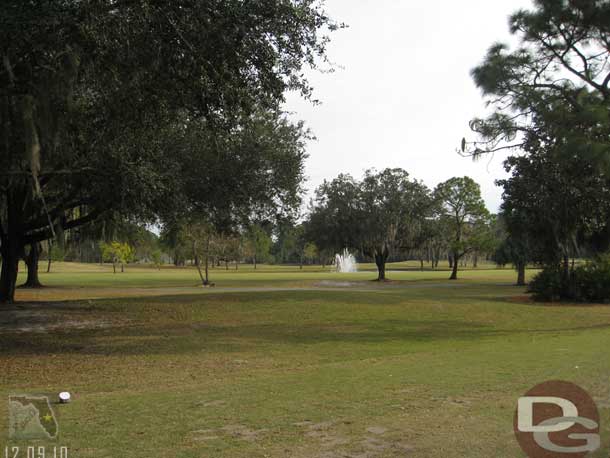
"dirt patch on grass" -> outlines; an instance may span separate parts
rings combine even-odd
[[[228,437],[249,442],[255,442],[261,438],[269,430],[265,429],[261,429],[255,430],[239,424],[227,425],[217,429],[209,429],[193,431],[191,432],[192,440],[198,442],[224,439]]]
[[[415,449],[410,445],[391,437],[390,431],[386,428],[381,426],[370,426],[360,433],[342,431],[342,426],[351,424],[351,422],[343,422],[329,421],[317,423],[309,421],[305,421],[293,424],[303,429],[303,433],[309,443],[317,452],[308,451],[306,456],[314,458],[378,458],[390,456],[403,457],[407,456]],[[304,455],[296,454],[300,457]]]
[[[120,324],[106,318],[96,318],[92,312],[73,311],[69,309],[63,309],[56,304],[52,307],[46,308],[39,307],[33,308],[18,308],[6,310],[0,313],[0,332],[27,333],[43,333],[55,331],[78,330],[90,330],[114,327]]]
[[[387,429],[382,427],[372,426],[374,427],[370,427],[365,430],[369,433],[376,435],[382,435],[386,433],[387,431]]]
[[[313,285],[316,287],[329,288],[327,287],[336,288],[349,288],[358,286],[362,286],[362,283],[345,281],[336,281],[324,280]]]
[[[530,295],[520,295],[516,296],[513,296],[508,298],[507,300],[512,303],[531,304],[535,302]]]
[[[202,407],[208,407],[206,408],[213,407],[220,407],[225,406],[226,402],[222,400],[215,400],[213,401],[201,401],[201,402],[197,404],[197,406]]]

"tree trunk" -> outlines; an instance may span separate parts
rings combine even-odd
[[[225,260],[225,266],[226,268],[224,269],[228,271],[229,269],[229,261],[227,260]]]
[[[258,269],[257,268],[257,259],[256,254],[253,258],[254,264],[254,270]]]
[[[384,254],[376,254],[375,257],[375,261],[378,271],[378,276],[377,281],[385,281],[386,279],[386,265],[385,267],[387,256],[384,256]]]
[[[47,243],[47,268],[46,272],[49,273],[51,272],[52,258],[52,251],[53,245],[51,240],[50,239]]]
[[[561,286],[562,291],[561,293],[562,299],[569,298],[571,294],[570,275],[570,260],[569,255],[565,254],[562,265],[562,288]]]
[[[113,269],[113,273],[116,274],[116,266],[115,262],[112,263]]]
[[[525,270],[526,266],[524,262],[519,262],[517,265],[518,276],[517,281],[517,286],[524,286],[526,285],[525,276]]]
[[[202,273],[198,255],[196,254],[194,254],[195,265],[197,269],[200,279],[202,283],[202,287],[206,285],[206,281]]]
[[[15,292],[19,266],[20,255],[23,249],[23,245],[21,240],[23,215],[21,212],[25,194],[25,189],[8,189],[7,196],[7,209],[6,232],[4,232],[0,226],[0,253],[2,260],[0,278],[0,303],[10,304],[15,302]]]
[[[453,257],[450,253],[448,256],[448,258],[449,268],[453,268],[455,262]]]
[[[16,240],[11,237],[6,237],[1,249],[2,259],[2,264],[0,276],[0,303],[10,304],[15,302],[15,292],[19,263],[19,248]]]
[[[41,288],[42,286],[39,280],[38,272],[38,268],[40,252],[40,243],[33,243],[30,247],[30,251],[24,258],[27,268],[27,281],[20,287],[27,288]]]
[[[457,280],[458,276],[458,272],[459,256],[455,252],[452,257],[451,257],[453,261],[452,269],[452,273],[450,277],[450,280]]]
[[[423,273],[424,269],[424,260],[422,257],[420,260],[420,271],[422,271]]]
[[[124,273],[124,265],[125,264],[121,263],[121,273]]]
[[[210,284],[209,279],[209,258],[206,253],[205,260],[205,280],[204,285],[206,285],[206,286]],[[208,245],[209,247],[209,244]]]

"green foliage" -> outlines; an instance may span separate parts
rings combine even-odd
[[[528,291],[532,294],[534,299],[540,301],[556,301],[562,299],[562,292],[564,289],[564,283],[562,279],[563,273],[560,267],[558,265],[550,267],[547,267],[533,278],[529,284]]]
[[[586,254],[603,252],[610,243],[610,142],[610,51],[607,40],[610,29],[610,5],[607,1],[591,2],[536,0],[534,10],[519,10],[510,19],[510,31],[522,40],[515,49],[501,43],[491,46],[483,63],[472,71],[473,78],[494,110],[488,117],[471,121],[471,127],[479,136],[479,140],[469,145],[466,153],[476,157],[483,153],[518,148],[524,153],[509,158],[504,165],[512,177],[497,183],[505,188],[503,209],[510,238],[506,247],[511,257],[521,263],[530,259],[548,265],[548,280],[541,278],[541,283],[554,285],[555,266],[563,262],[562,270],[567,272],[570,259]],[[563,280],[563,288],[568,289],[567,280]]]
[[[610,301],[610,255],[607,254],[575,269],[573,275],[573,296],[578,300],[589,302],[605,303]]]
[[[162,258],[162,254],[161,250],[157,249],[151,252],[151,260],[154,266],[158,268],[160,268],[161,267],[163,263]]]
[[[378,266],[380,280],[385,278],[384,265],[392,252],[405,251],[414,246],[422,229],[424,218],[432,213],[433,205],[429,190],[423,183],[411,179],[405,170],[396,168],[380,171],[368,170],[360,183],[348,175],[340,175],[331,182],[326,182],[316,190],[316,199],[306,225],[306,239],[314,241],[321,250],[333,250],[337,252],[344,248],[356,250],[375,259]]]
[[[603,255],[572,270],[567,278],[564,270],[557,265],[546,268],[534,278],[530,284],[529,289],[536,300],[547,301],[567,300],[592,303],[605,303],[610,301],[610,255]]]
[[[51,260],[52,261],[56,262],[60,262],[64,261],[65,257],[66,256],[65,251],[62,247],[57,244],[51,244],[50,247],[49,251],[48,256]]]
[[[454,177],[438,185],[433,193],[440,206],[440,217],[448,231],[449,237],[449,248],[454,260],[454,269],[451,279],[457,279],[457,262],[465,255],[474,251],[489,251],[493,244],[493,237],[490,231],[490,215],[481,196],[480,187],[471,177]]]
[[[314,260],[318,258],[320,254],[319,253],[318,249],[315,243],[311,242],[310,242],[305,245],[303,252],[305,259],[306,259],[310,262],[314,262]]]
[[[490,216],[481,197],[480,187],[471,177],[454,177],[438,185],[435,190],[435,196],[441,204],[443,214],[453,219],[452,223],[455,230],[467,223],[476,223],[483,217]]]
[[[607,231],[610,218],[610,179],[593,165],[575,155],[569,156],[558,153],[555,148],[540,147],[526,156],[508,158],[505,169],[511,173],[511,178],[497,182],[504,187],[504,200],[502,207],[514,243],[520,243],[519,252],[529,252],[530,259],[551,265],[572,257],[578,257],[585,249],[595,252],[604,248],[608,242]]]
[[[179,239],[184,241],[186,245],[191,249],[190,253],[197,269],[203,286],[210,285],[209,276],[209,260],[213,255],[213,245],[212,241],[214,236],[214,230],[211,224],[203,218],[198,220],[192,219],[180,223],[179,227]],[[206,272],[202,272],[201,265],[201,258],[203,258]]]
[[[277,5],[237,0],[181,2],[84,1],[30,2],[11,0],[0,5],[0,42],[4,44],[0,69],[0,171],[0,226],[0,248],[4,265],[0,285],[0,301],[13,301],[17,254],[27,245],[53,237],[53,226],[65,231],[80,227],[111,211],[145,221],[169,220],[194,210],[209,215],[218,226],[230,224],[258,210],[270,213],[292,212],[298,205],[304,158],[304,142],[310,137],[301,123],[292,123],[279,109],[287,90],[295,90],[309,98],[312,89],[304,76],[304,69],[325,61],[326,33],[339,28],[316,2],[283,2]]]
[[[311,204],[310,212],[306,226],[307,239],[315,242],[318,247],[329,252],[336,253],[346,247],[359,247],[358,241],[361,236],[361,231],[359,223],[359,204],[360,196],[359,183],[349,175],[341,174],[332,181],[325,181],[316,191],[316,198]]]
[[[124,243],[116,241],[109,242],[111,243],[100,242],[100,248],[103,260],[112,262],[113,266],[117,264],[126,264],[133,261],[135,256],[135,249],[127,243]]]
[[[429,216],[433,203],[428,189],[422,182],[410,179],[409,174],[401,169],[386,169],[380,172],[368,169],[361,184],[361,207],[363,211],[363,217],[361,229],[363,236],[360,242],[366,252],[371,256],[384,251],[387,247],[388,251],[405,250],[413,246],[413,240],[421,228],[421,223],[425,216]]]
[[[245,235],[244,252],[244,256],[251,259],[256,263],[262,263],[268,261],[270,258],[270,253],[273,242],[269,234],[258,224],[254,224],[248,228]]]
[[[275,262],[279,264],[288,263],[294,263],[299,261],[301,253],[302,244],[300,239],[299,228],[295,225],[293,220],[289,218],[281,218],[275,225],[273,232],[274,240],[270,250]]]
[[[486,119],[474,119],[471,124],[472,129],[480,135],[482,141],[473,143],[467,154],[476,155],[508,147],[521,147],[534,140],[554,142],[555,134],[548,136],[550,131],[557,131],[560,137],[569,138],[570,149],[590,161],[599,161],[609,172],[610,160],[610,149],[607,143],[610,93],[610,51],[607,46],[610,18],[609,2],[591,2],[536,0],[534,10],[520,10],[510,18],[510,31],[520,39],[520,46],[514,49],[505,44],[495,44],[491,46],[483,63],[472,71],[473,78],[495,110]]]
[[[179,266],[184,264],[191,254],[191,250],[186,241],[183,233],[179,224],[175,222],[170,223],[166,223],[161,230],[160,239],[160,244],[173,260],[174,265]]]
[[[528,262],[541,258],[536,254],[537,246],[533,243],[534,237],[531,230],[532,222],[522,210],[518,208],[511,208],[507,198],[502,206],[503,212],[498,216],[497,223],[504,232],[501,236],[504,239],[499,243],[495,252],[496,260],[499,264],[511,263],[515,266],[525,266]]]
[[[291,123],[282,112],[275,111],[242,116],[236,129],[218,130],[208,122],[198,121],[189,121],[165,142],[168,150],[173,152],[172,185],[177,188],[171,208],[163,206],[159,212],[163,220],[179,219],[191,213],[205,214],[211,223],[222,232],[235,231],[238,226],[248,225],[253,214],[261,218],[270,218],[293,214],[300,204],[301,185],[306,156],[305,147],[310,135],[301,123]]]

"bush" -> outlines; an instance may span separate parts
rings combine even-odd
[[[548,267],[536,276],[530,284],[529,291],[532,292],[535,300],[544,301],[569,300],[581,302],[598,303],[605,303],[610,301],[610,255],[604,255],[572,270],[567,281],[563,278],[561,269],[557,266]]]
[[[558,266],[554,266],[550,267],[547,267],[533,278],[529,285],[529,292],[533,293],[533,298],[538,301],[556,301],[562,299],[562,272]]]
[[[572,287],[574,299],[587,302],[606,302],[610,301],[610,255],[606,255],[581,267],[575,269],[572,280]]]

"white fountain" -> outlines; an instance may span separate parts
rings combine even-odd
[[[336,254],[335,261],[337,272],[342,273],[350,273],[357,272],[357,265],[355,257],[345,248],[342,254]]]

